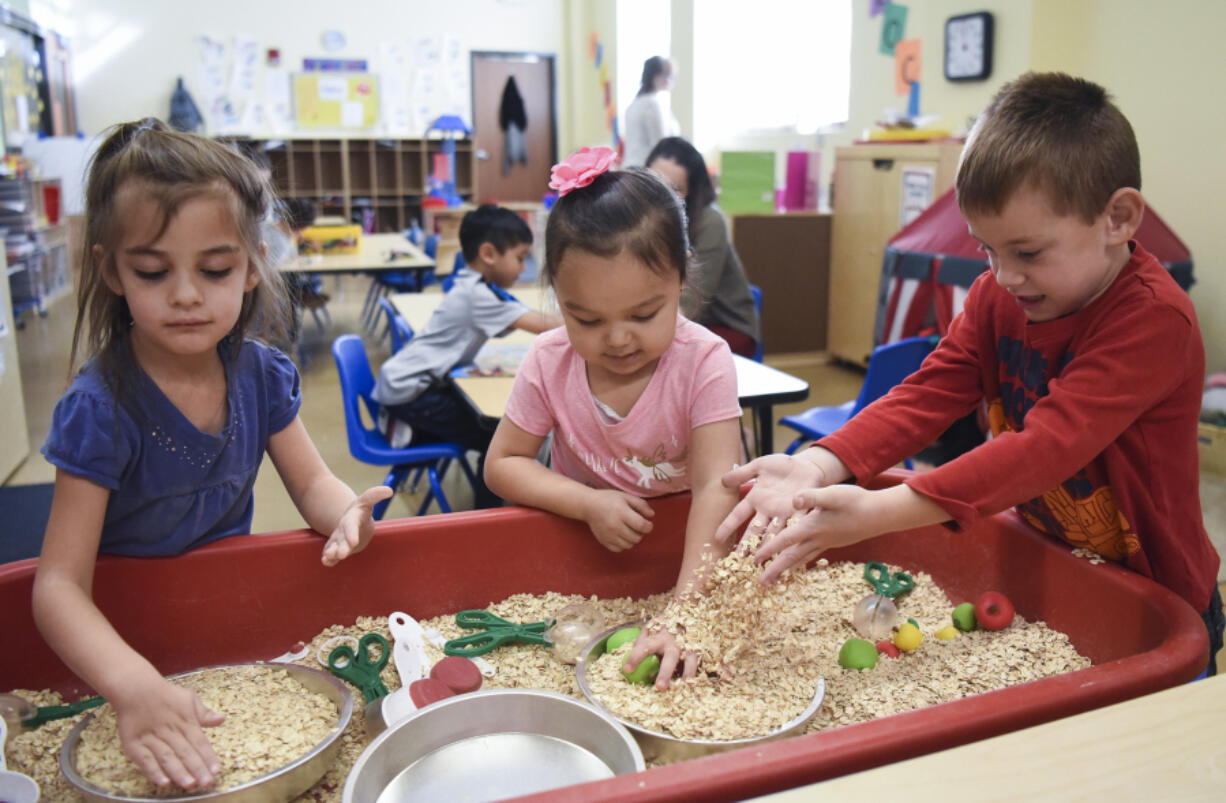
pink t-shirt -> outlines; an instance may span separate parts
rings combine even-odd
[[[570,345],[564,327],[538,335],[520,368],[504,413],[520,428],[541,438],[553,430],[552,466],[564,475],[595,488],[611,488],[642,496],[657,496],[689,489],[688,456],[691,430],[706,424],[740,417],[735,369],[727,343],[699,325],[679,316],[674,340],[660,359],[646,388],[624,420],[613,423],[599,408],[588,383],[585,362]]]

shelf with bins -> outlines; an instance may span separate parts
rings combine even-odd
[[[232,138],[227,140],[248,151],[261,151],[267,155],[275,188],[284,197],[313,199],[322,214],[338,215],[360,224],[367,209],[373,214],[375,231],[402,231],[410,226],[412,219],[421,217],[421,200],[427,193],[427,180],[433,169],[434,154],[442,152],[444,142],[439,139],[405,138],[372,138],[312,139],[295,137],[286,139]],[[471,140],[456,140],[456,186],[460,195],[470,199],[475,193],[475,154]]]

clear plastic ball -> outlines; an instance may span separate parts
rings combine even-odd
[[[555,617],[555,623],[544,634],[553,646],[551,651],[555,658],[567,664],[574,664],[588,645],[606,628],[604,617],[599,610],[587,603],[577,603],[564,607]]]
[[[888,597],[876,594],[869,594],[858,603],[853,614],[853,625],[860,634],[869,640],[876,641],[888,637],[899,619],[899,613],[893,601]]]
[[[37,712],[36,706],[20,696],[5,693],[0,695],[0,716],[6,721],[9,731],[15,733],[20,732],[23,722],[36,716]],[[4,746],[0,744],[0,751]]]

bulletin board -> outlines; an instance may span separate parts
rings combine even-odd
[[[343,73],[323,71],[296,74],[292,76],[295,121],[298,126],[304,128],[370,128],[376,124],[379,110],[378,77],[368,73]]]

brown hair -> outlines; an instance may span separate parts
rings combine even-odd
[[[234,149],[210,139],[176,131],[157,119],[149,118],[116,126],[92,158],[85,189],[85,230],[70,365],[74,365],[83,336],[88,357],[99,356],[105,374],[114,381],[131,360],[126,345],[131,319],[125,299],[111,291],[104,278],[125,224],[116,201],[122,187],[134,184],[160,208],[159,238],[184,203],[202,195],[214,194],[226,202],[250,262],[262,281],[245,295],[238,319],[228,338],[232,356],[237,354],[244,337],[257,327],[265,337],[283,337],[286,327],[287,299],[284,284],[274,266],[268,264],[261,247],[261,225],[273,200],[272,190],[254,163]]]
[[[567,250],[574,249],[607,258],[627,251],[659,275],[678,274],[681,281],[685,282],[689,257],[689,245],[683,201],[656,173],[643,168],[607,172],[596,177],[590,185],[573,190],[556,202],[549,215],[546,230],[546,254],[541,278],[552,286]]]
[[[1141,188],[1139,149],[1131,126],[1103,88],[1091,82],[1061,73],[1031,73],[1025,74],[1002,87],[976,122],[961,156],[955,184],[958,202],[963,213],[1000,213],[1015,190],[1030,184],[1044,191],[1057,214],[1076,214],[1089,223],[1102,214],[1111,195],[1122,187]]]

